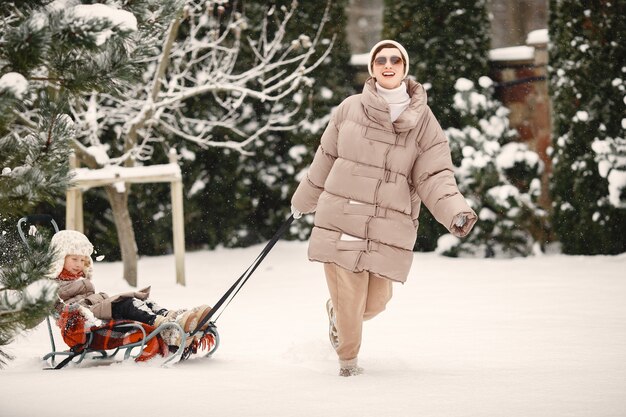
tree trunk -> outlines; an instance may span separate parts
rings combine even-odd
[[[112,210],[117,231],[118,239],[124,267],[123,276],[126,281],[132,286],[137,287],[137,270],[138,252],[133,227],[128,208],[128,198],[129,190],[127,189],[121,193],[113,186],[106,186],[105,188]]]

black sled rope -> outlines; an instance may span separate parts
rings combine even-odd
[[[205,323],[209,322],[216,312],[220,312],[213,321],[214,324],[225,309],[245,284],[277,242],[290,226],[294,219],[292,214],[288,219],[286,219],[275,234],[266,245],[261,252],[253,262],[217,302],[207,316],[199,322],[189,336],[191,337],[200,330]]]

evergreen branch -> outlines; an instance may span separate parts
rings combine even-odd
[[[46,142],[43,151],[45,153],[47,152],[49,147],[52,142],[52,134],[55,124],[56,118],[53,118],[48,128]]]
[[[0,316],[7,315],[15,315],[15,314],[20,312],[20,310],[16,309],[12,310],[6,310],[4,311],[0,310]],[[4,321],[4,323],[10,323],[5,321]],[[13,322],[12,320],[11,322]]]
[[[14,358],[15,357],[5,352],[1,349],[0,350],[0,368],[1,368],[6,365],[7,361],[13,360]],[[3,345],[2,340],[0,340],[0,345]]]
[[[40,77],[30,77],[30,80],[37,81],[45,81],[52,82],[56,83],[61,86],[65,84],[67,80],[62,78],[41,77]]]
[[[27,127],[31,129],[35,129],[38,125],[26,117],[25,116],[23,112],[16,110],[18,109],[13,109],[13,114],[24,123]]]

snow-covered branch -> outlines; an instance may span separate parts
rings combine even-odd
[[[287,28],[298,4],[294,1],[289,8],[269,8],[256,36],[251,35],[255,22],[251,22],[227,1],[215,3],[196,0],[188,0],[180,15],[170,23],[169,29],[162,34],[159,51],[150,58],[142,60],[144,66],[143,83],[134,86],[124,93],[123,98],[94,93],[83,105],[76,105],[73,110],[81,142],[105,149],[108,155],[107,164],[123,162],[150,154],[153,141],[185,139],[202,147],[220,147],[232,149],[245,154],[251,153],[250,146],[269,132],[293,129],[298,123],[293,119],[298,112],[301,100],[296,99],[303,89],[312,84],[309,74],[325,60],[333,45],[332,41],[320,51],[322,29],[328,19],[328,4],[313,38],[301,33],[296,39],[287,39]]]
[[[599,172],[602,177],[607,179],[608,185],[608,197],[610,204],[617,208],[626,208],[626,138],[620,137],[612,138],[608,137],[603,140],[596,139],[592,144],[592,148],[595,154],[595,159],[598,163]]]

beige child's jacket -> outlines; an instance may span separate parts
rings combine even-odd
[[[405,282],[412,262],[421,201],[437,220],[452,232],[453,217],[460,213],[467,213],[470,221],[463,229],[466,235],[476,222],[476,215],[459,192],[454,176],[449,146],[441,128],[426,102],[426,93],[421,84],[410,80],[405,80],[411,101],[408,108],[392,123],[387,102],[377,94],[374,78],[369,78],[362,93],[348,97],[334,111],[306,176],[301,182],[292,198],[292,206],[304,213],[315,212],[314,227],[311,234],[308,255],[310,260],[335,263],[344,268],[357,272],[366,270],[395,281]]]
[[[137,291],[130,291],[112,296],[108,296],[105,292],[96,292],[93,284],[90,278],[79,278],[74,280],[65,280],[57,279],[58,287],[58,295],[62,302],[57,302],[55,308],[59,314],[62,311],[64,304],[78,303],[86,307],[93,313],[96,318],[109,321],[112,317],[112,303],[125,298],[137,298],[145,301],[150,296],[150,286]]]

